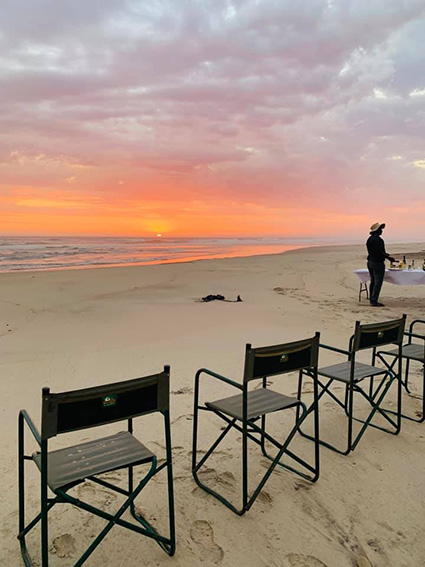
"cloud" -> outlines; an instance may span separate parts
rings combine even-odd
[[[2,184],[65,188],[70,182],[88,193],[114,200],[150,197],[153,190],[161,200],[228,199],[280,207],[290,201],[342,211],[350,200],[345,186],[357,196],[355,202],[391,206],[399,197],[400,188],[408,186],[409,198],[416,203],[421,192],[420,165],[405,165],[421,163],[425,122],[425,86],[418,70],[423,69],[425,6],[421,0],[356,0],[334,1],[312,0],[296,3],[285,0],[215,0],[179,2],[168,0],[152,2],[113,0],[98,2],[39,0],[4,0],[0,25],[0,77],[2,88],[0,103],[0,162]]]

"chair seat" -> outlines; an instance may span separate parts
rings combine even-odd
[[[341,363],[318,369],[318,374],[346,383],[350,383],[351,361]],[[386,373],[388,370],[357,362],[355,362],[353,382],[358,382],[366,377]]]
[[[154,455],[130,433],[124,431],[117,434],[56,451],[48,452],[48,484],[53,492],[60,488],[64,488],[82,481],[88,477],[132,465],[140,464],[151,461]],[[41,471],[41,454],[36,452],[32,456],[37,466]]]
[[[425,362],[424,352],[425,354],[425,349],[424,345],[418,344],[407,344],[402,346],[402,357],[405,358],[416,360],[420,362]],[[379,351],[383,354],[388,354],[394,356],[398,356],[399,352],[398,349],[387,351]]]
[[[255,417],[294,406],[300,403],[296,398],[286,396],[266,388],[262,388],[248,392],[248,413],[247,418],[251,419]],[[237,395],[211,402],[207,402],[205,405],[210,408],[221,412],[241,420],[243,419],[243,411],[242,406],[243,394]]]

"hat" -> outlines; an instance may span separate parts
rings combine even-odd
[[[377,230],[385,228],[385,223],[375,223],[370,227],[370,231],[373,232],[377,231]]]

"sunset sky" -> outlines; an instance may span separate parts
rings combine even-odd
[[[2,0],[0,22],[0,234],[116,235],[213,236],[343,236],[363,239],[369,226],[376,221],[387,223],[386,236],[392,239],[425,239],[425,4],[423,0],[49,0]]]

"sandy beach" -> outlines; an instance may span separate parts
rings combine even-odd
[[[170,560],[154,542],[116,526],[87,563],[91,567],[126,567],[130,565],[173,566],[320,567],[418,567],[425,564],[423,529],[425,518],[425,493],[423,482],[425,463],[425,425],[404,421],[400,435],[392,436],[369,428],[355,452],[346,458],[325,449],[321,451],[321,477],[314,486],[287,472],[275,471],[253,508],[241,519],[197,487],[190,473],[194,373],[205,366],[241,382],[245,343],[262,346],[310,337],[320,330],[323,342],[346,348],[356,320],[371,322],[396,318],[406,313],[409,321],[425,317],[425,286],[401,287],[384,283],[380,298],[387,306],[372,309],[367,301],[358,302],[359,281],[352,271],[365,266],[365,246],[338,246],[301,249],[282,254],[140,267],[0,274],[0,359],[2,395],[0,436],[2,489],[0,530],[2,566],[16,567],[22,564],[17,538],[17,414],[24,407],[40,425],[41,388],[48,385],[53,392],[87,387],[159,372],[166,363],[171,366],[171,410],[176,508],[177,552]],[[52,510],[50,536],[52,566],[71,566],[105,524],[75,508],[58,506]],[[218,457],[204,474],[239,501],[240,453],[237,435],[225,442]],[[139,506],[158,527],[166,528],[165,476],[158,477],[140,498]],[[153,452],[163,453],[163,439],[160,419],[153,416],[139,420],[135,433]],[[113,511],[119,506],[120,498],[88,483],[74,489],[78,496]],[[330,403],[321,407],[321,430],[332,435],[342,432],[345,421]],[[39,491],[37,470],[29,463],[27,516],[37,512]],[[386,245],[395,257],[425,251],[425,243]],[[204,450],[221,424],[209,417],[201,434],[200,448]],[[203,399],[215,399],[229,394],[213,381],[204,381]],[[254,446],[250,455],[253,479],[264,470],[264,459]],[[243,302],[199,302],[201,296],[218,293],[234,301],[239,293]],[[420,409],[419,399],[403,395],[404,411],[414,413]],[[54,439],[51,447],[61,447],[82,438],[75,434]],[[39,554],[38,530],[28,541],[34,560]],[[296,389],[294,377],[281,382],[282,391],[292,395]],[[331,353],[321,354],[321,365],[342,360]],[[416,388],[422,371],[418,364],[413,373]],[[300,439],[301,450],[311,451],[311,442]],[[91,430],[88,435],[104,434],[104,430]],[[121,426],[111,426],[108,431],[119,431]]]

